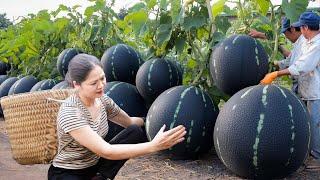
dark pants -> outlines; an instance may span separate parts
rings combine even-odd
[[[114,179],[114,178],[120,169],[124,164],[128,160],[111,160],[100,158],[97,164],[91,167],[83,169],[79,169],[75,170],[55,167],[51,165],[48,171],[48,180],[89,180],[99,174],[105,179],[109,178],[110,179]],[[134,144],[143,142],[147,141],[145,132],[142,128],[136,125],[132,125],[122,131],[113,138],[109,143],[112,144]]]

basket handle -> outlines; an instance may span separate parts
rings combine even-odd
[[[56,156],[61,153],[61,151],[67,147],[73,140],[72,138],[71,140],[70,140],[60,149],[58,151],[56,155]],[[54,101],[60,103],[66,102],[64,101],[66,100],[62,100],[51,98],[46,98],[48,104],[50,100],[51,101]],[[53,162],[53,158],[50,162],[51,164]]]
[[[53,101],[61,103],[65,102],[65,100],[61,100],[52,98],[46,98],[47,100],[47,104],[49,101]]]

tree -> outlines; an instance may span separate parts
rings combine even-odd
[[[4,14],[0,14],[0,29],[4,29],[8,27],[8,26],[13,24],[12,23],[9,19],[6,18],[6,13],[2,13]]]

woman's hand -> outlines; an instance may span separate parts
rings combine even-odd
[[[164,130],[166,126],[164,124],[151,142],[156,151],[167,149],[181,142],[185,139],[184,137],[186,133],[185,127],[181,125],[178,126],[174,128],[164,132]]]

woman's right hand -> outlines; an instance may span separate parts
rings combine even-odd
[[[151,142],[153,145],[156,151],[167,149],[181,142],[185,139],[184,137],[186,133],[185,127],[181,125],[167,131],[164,131],[164,130],[166,126],[164,125],[163,125]]]

